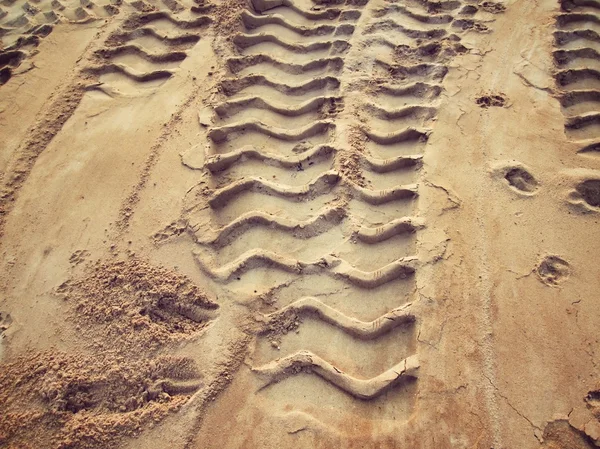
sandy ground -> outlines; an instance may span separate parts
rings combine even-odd
[[[131,1],[3,0],[0,7],[0,448],[386,448],[587,449],[600,446],[600,266],[600,1],[594,0],[330,0],[141,0]]]

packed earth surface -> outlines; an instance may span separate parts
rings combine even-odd
[[[593,449],[600,444],[600,0],[0,0],[0,449],[273,449],[277,448],[478,449]]]

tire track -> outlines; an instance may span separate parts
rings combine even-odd
[[[366,153],[379,160],[388,161],[382,170],[377,164],[363,172],[365,183],[389,186],[394,177],[414,176],[419,170],[423,149],[427,142],[436,119],[443,82],[449,68],[449,63],[454,56],[468,51],[461,42],[461,34],[488,32],[486,22],[479,18],[479,11],[487,11],[492,5],[474,4],[465,5],[458,1],[434,2],[423,0],[413,0],[402,2],[385,2],[384,6],[374,9],[371,20],[364,28],[364,35],[358,47],[372,49],[375,55],[369,62],[365,61],[364,66],[371,67],[371,80],[357,79],[352,83],[352,89],[362,91],[367,100],[355,105],[361,123],[353,129],[352,151],[359,156]]]
[[[597,155],[600,148],[598,136],[600,132],[600,22],[600,7],[598,2],[585,0],[561,0],[561,12],[556,17],[556,29],[554,33],[554,49],[553,54],[556,70],[554,74],[559,92],[558,96],[565,118],[565,131],[567,138],[580,146],[579,153]]]
[[[255,334],[263,355],[249,360],[250,370],[265,381],[260,390],[277,383],[303,373],[312,373],[357,399],[368,400],[384,395],[392,388],[416,380],[419,366],[415,331],[420,319],[413,297],[421,261],[415,256],[418,233],[426,224],[417,214],[418,186],[424,151],[437,119],[444,79],[454,56],[467,51],[461,42],[461,34],[489,31],[477,13],[494,7],[490,2],[478,4],[449,1],[408,0],[404,2],[384,2],[384,7],[370,7],[368,1],[340,0],[306,10],[290,0],[253,0],[254,10],[240,13],[241,30],[231,34],[224,58],[228,73],[220,78],[210,118],[203,112],[199,122],[209,130],[203,166],[211,175],[209,184],[198,188],[200,202],[189,208],[186,225],[196,244],[194,255],[199,268],[222,290],[249,296],[253,290],[263,325]],[[285,348],[281,356],[273,355],[265,341],[284,340],[289,321],[301,326],[301,317],[312,317],[316,327],[325,326],[354,338],[347,348],[330,347],[328,354],[320,332],[311,333],[294,348]],[[386,367],[376,363],[377,374],[351,362],[347,373],[340,368],[345,353],[359,347],[359,340],[378,343],[388,354],[377,354],[373,346],[360,346],[375,359],[392,361]],[[399,346],[383,337],[396,331],[406,335]]]
[[[173,76],[179,66],[187,57],[187,50],[196,44],[200,39],[200,31],[213,22],[208,15],[181,18],[179,13],[160,11],[147,13],[137,13],[130,16],[119,29],[108,37],[104,47],[95,52],[95,64],[87,68],[87,72],[97,76],[100,82],[92,87],[110,96],[138,96],[151,92]],[[155,52],[156,47],[163,51],[159,53]],[[183,30],[194,30],[187,33]]]
[[[346,111],[345,97],[340,93],[345,56],[351,49],[355,23],[361,16],[361,9],[367,2],[350,2],[307,12],[288,1],[263,7],[255,1],[256,12],[245,11],[240,15],[245,31],[234,35],[232,41],[237,54],[226,60],[233,77],[223,79],[219,85],[224,100],[215,105],[215,123],[207,133],[212,141],[206,151],[205,168],[211,172],[217,188],[204,194],[214,216],[208,225],[203,221],[189,227],[200,249],[194,253],[199,268],[217,283],[228,285],[253,270],[264,269],[284,272],[300,279],[310,276],[326,276],[357,290],[374,291],[393,281],[409,282],[419,264],[414,256],[396,257],[390,262],[374,261],[375,269],[366,269],[334,254],[325,254],[313,260],[301,260],[276,249],[270,250],[265,237],[279,233],[288,238],[310,241],[322,235],[332,242],[344,235],[367,246],[373,246],[399,236],[406,239],[425,225],[419,218],[404,215],[381,222],[369,213],[370,208],[398,202],[415,202],[417,185],[368,186],[346,173],[342,145],[349,145],[338,140],[337,118]],[[267,386],[301,370],[312,372],[357,398],[368,399],[378,397],[394,386],[416,376],[418,361],[412,356],[372,379],[361,379],[343,373],[329,362],[307,351],[251,369],[267,379]],[[413,327],[416,318],[399,307],[370,322],[348,316],[315,298],[304,298],[266,317],[273,324],[289,313],[311,314],[358,338],[374,339],[399,327]],[[359,169],[383,175],[421,167],[421,154],[387,155],[365,153],[356,159]],[[418,104],[387,110],[376,104],[366,104],[362,111],[384,121],[432,115],[432,108]],[[310,213],[283,214],[279,211],[252,207],[261,204],[261,196],[310,207]],[[398,132],[382,134],[378,140],[399,142],[424,141],[429,131],[408,127]],[[404,87],[406,96],[436,98],[440,92],[438,87],[423,82]],[[293,178],[306,179],[302,172],[316,171],[317,175],[300,184]],[[357,215],[348,208],[351,201],[363,205],[356,209],[365,212]],[[236,255],[231,250],[235,241],[237,248],[258,246]],[[388,86],[388,91],[393,93],[398,87]],[[256,238],[256,229],[265,230]]]
[[[373,222],[372,208],[399,201],[414,203],[417,196],[417,184],[389,182],[404,176],[409,177],[421,167],[422,149],[431,132],[431,123],[437,114],[437,99],[442,91],[441,83],[448,70],[441,44],[410,45],[404,50],[411,57],[401,63],[378,59],[373,62],[375,80],[375,89],[367,90],[368,80],[354,80],[347,86],[368,93],[369,101],[351,106],[362,124],[338,127],[336,117],[346,113],[343,76],[345,56],[357,42],[351,37],[355,25],[338,24],[345,19],[358,20],[360,12],[334,7],[307,15],[288,1],[269,9],[264,7],[264,14],[242,13],[242,22],[247,30],[232,37],[239,54],[226,61],[234,77],[223,80],[220,87],[226,100],[215,106],[217,124],[208,131],[212,142],[207,152],[206,167],[213,175],[218,188],[206,197],[212,211],[224,218],[220,210],[228,209],[231,219],[216,227],[193,227],[198,245],[209,248],[196,253],[196,260],[202,271],[219,283],[229,284],[255,269],[279,270],[301,278],[312,275],[332,277],[355,288],[371,291],[395,280],[410,282],[419,264],[414,256],[399,258],[370,271],[332,254],[326,254],[315,260],[303,260],[285,255],[279,250],[264,249],[260,239],[248,240],[258,246],[233,257],[229,247],[236,241],[253,238],[247,233],[259,227],[272,234],[276,232],[307,241],[341,226],[355,240],[374,246],[393,237],[412,235],[424,225],[418,217],[400,216],[383,223]],[[256,373],[269,377],[266,386],[302,371],[311,371],[357,398],[367,399],[377,397],[397,382],[406,380],[397,366],[372,379],[359,379],[340,372],[329,362],[304,350],[254,369]],[[369,34],[359,45],[371,45],[378,42],[394,51],[399,46],[387,37],[371,36],[382,31],[400,30],[403,37],[415,41],[424,37],[442,40],[450,34],[446,28],[462,30],[476,28],[474,20],[469,23],[448,14],[430,16],[392,7],[375,13],[380,20],[368,28]],[[357,337],[376,339],[397,326],[412,327],[417,319],[413,316],[397,321],[391,318],[399,309],[394,309],[378,321],[368,322],[346,315],[314,298],[293,302],[281,311],[268,315],[269,322],[276,322],[289,313],[308,313]],[[307,204],[320,197],[335,199],[312,205],[319,211],[301,220],[298,215],[284,217],[278,212],[251,208],[245,212],[239,205],[247,195],[277,197],[289,202]],[[308,168],[308,163],[322,171],[306,183],[298,185],[284,179]],[[385,15],[402,15],[422,25],[421,29],[409,27],[394,16],[393,21]],[[278,181],[255,175],[256,171],[270,173],[275,165]],[[407,377],[415,377],[418,364],[414,355],[409,357],[415,367]],[[350,211],[348,204],[357,201],[363,205]],[[347,132],[349,139],[341,142],[336,136]],[[226,248],[229,262],[220,261]],[[292,75],[282,82],[281,73]],[[245,165],[255,173],[248,177]],[[454,5],[444,4],[450,12]],[[250,204],[261,204],[258,198]]]
[[[34,1],[20,0],[4,0],[0,9],[0,39],[3,48],[0,52],[0,59],[9,59],[8,63],[0,61],[0,85],[6,83],[14,74],[18,73],[18,68],[22,61],[35,55],[41,39],[50,34],[55,26],[61,24],[87,24],[101,20],[106,21],[124,12],[128,13],[137,9],[146,12],[155,9],[159,11],[166,9],[176,12],[186,9],[182,5],[176,10],[161,2],[154,1],[152,5],[139,1],[124,3],[120,0],[38,0]],[[21,57],[17,59],[9,53],[19,50]],[[173,0],[167,2],[177,3]]]
[[[423,144],[427,142],[439,105],[436,101],[442,90],[441,84],[448,71],[447,61],[454,55],[465,51],[458,34],[466,32],[486,32],[488,27],[474,19],[457,18],[450,14],[432,15],[431,8],[438,7],[450,12],[462,6],[460,2],[415,2],[426,10],[421,15],[394,3],[374,12],[375,23],[366,27],[367,34],[358,45],[362,49],[380,44],[395,53],[390,60],[376,59],[372,61],[373,73],[368,73],[369,79],[361,79],[354,74],[347,83],[342,76],[341,91],[343,96],[345,88],[353,93],[354,101],[346,102],[346,113],[349,109],[359,117],[359,124],[337,129],[338,134],[348,132],[348,139],[343,148],[337,147],[335,164],[341,176],[339,185],[350,199],[359,199],[377,208],[386,202],[378,200],[392,192],[403,192],[401,196],[392,198],[414,201],[417,197],[417,185],[407,189],[388,187],[397,184],[397,179],[418,170],[421,165]],[[364,395],[356,385],[345,387],[355,379],[343,373],[328,362],[309,352],[303,350],[254,369],[268,377],[267,385],[306,371],[315,373],[357,398],[371,399],[383,393],[385,388]],[[304,312],[304,308],[321,320],[351,333],[357,338],[380,337],[377,330],[370,334],[374,322],[363,322],[326,306],[314,298],[309,298],[305,302],[293,303],[268,317],[285,324],[287,311]],[[371,229],[376,231],[369,235],[362,234],[361,239],[370,243],[377,243],[385,240],[387,232],[393,233],[401,229],[412,234],[421,227],[414,225],[418,218],[405,219],[399,218],[386,225]],[[400,31],[401,42],[391,40],[391,31]],[[408,357],[418,366],[417,355]],[[417,317],[401,324],[410,326]],[[332,377],[329,373],[339,373],[341,378]],[[421,39],[435,40],[424,45]],[[364,379],[360,382],[371,383],[376,377],[371,380]],[[474,15],[478,9],[471,4]],[[368,286],[375,289],[382,284]],[[416,378],[416,369],[410,376]],[[396,370],[399,379],[401,370]],[[355,38],[351,46],[357,45]],[[413,269],[418,270],[418,262]]]
[[[21,26],[9,27],[3,27],[0,19],[0,42],[3,47],[0,51],[0,86],[8,82],[24,60],[25,60],[37,53],[37,49],[42,38],[47,36],[52,30],[52,26],[47,24],[36,26],[29,26],[29,21],[23,30]]]
[[[565,133],[567,138],[579,147],[578,154],[597,158],[600,154],[600,3],[592,0],[560,0],[561,11],[556,17],[554,36],[554,45],[553,56],[556,68],[554,75],[557,86],[557,97],[560,103],[565,120]],[[600,196],[600,180],[597,173],[585,171],[583,175],[572,178],[573,187],[566,201],[580,213],[599,212]]]

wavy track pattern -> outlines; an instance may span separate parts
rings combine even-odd
[[[563,12],[556,17],[556,30],[554,34],[554,50],[553,54],[556,66],[555,78],[559,92],[559,98],[565,118],[565,132],[568,138],[580,146],[579,153],[594,155],[600,154],[600,54],[597,47],[600,42],[600,7],[598,2],[587,0],[561,0],[561,8]]]
[[[417,263],[416,258],[402,258],[373,271],[363,271],[353,266],[345,260],[329,255],[323,257],[315,261],[306,262],[295,259],[270,251],[255,249],[243,254],[233,261],[217,267],[212,267],[200,253],[196,251],[196,260],[202,271],[215,280],[222,283],[227,283],[235,279],[245,272],[259,268],[266,268],[277,269],[288,273],[307,274],[326,274],[334,278],[342,280],[361,288],[372,289],[397,279],[403,279],[412,275],[415,271]]]
[[[366,400],[373,399],[381,395],[394,386],[410,377],[415,377],[419,366],[418,358],[414,356],[409,357],[383,373],[371,379],[358,379],[343,372],[338,368],[318,356],[307,351],[302,351],[260,367],[253,368],[254,372],[266,379],[264,387],[281,381],[288,377],[304,371],[315,374],[356,398]]]
[[[120,29],[110,35],[105,42],[105,46],[95,53],[96,65],[88,68],[88,72],[99,76],[100,82],[95,88],[111,96],[120,95],[133,96],[142,95],[152,91],[175,73],[178,67],[187,57],[186,51],[200,40],[200,30],[211,23],[212,19],[207,16],[196,16],[186,19],[180,18],[181,8],[171,8],[176,12],[159,11],[132,14],[123,24]],[[160,54],[147,49],[140,42],[144,39],[150,39],[166,50]],[[164,34],[152,27],[156,22],[167,23],[172,29],[172,34]]]
[[[331,228],[340,224],[348,215],[343,208],[325,208],[310,219],[302,221],[284,217],[260,211],[251,212],[244,214],[228,224],[211,232],[203,231],[201,235],[196,237],[197,242],[203,245],[208,245],[219,248],[226,246],[249,229],[259,226],[268,227],[275,230],[291,233],[296,237],[306,239],[316,236],[327,231]],[[382,242],[398,235],[413,233],[424,227],[423,221],[413,217],[402,217],[380,226],[359,226],[354,232],[355,237],[364,242],[373,244]]]
[[[228,224],[220,228],[209,233],[203,231],[200,237],[197,238],[198,242],[204,245],[210,245],[219,248],[225,246],[251,228],[259,226],[268,227],[275,230],[292,233],[299,238],[310,238],[325,232],[332,227],[337,225],[345,218],[345,211],[340,208],[325,208],[319,212],[313,217],[304,221],[296,220],[260,211],[255,211],[244,214],[240,216]]]
[[[221,171],[226,170],[235,164],[250,160],[256,160],[261,161],[287,169],[297,169],[310,164],[330,157],[336,153],[335,148],[329,145],[318,145],[296,156],[281,156],[275,153],[265,151],[249,146],[243,147],[237,150],[223,154],[213,155],[207,155],[205,166],[213,173],[217,173]],[[381,159],[366,155],[361,155],[361,165],[366,169],[378,173],[385,173],[403,168],[420,166],[422,161],[422,155],[416,155],[398,156],[385,159]]]
[[[375,339],[399,326],[414,322],[416,319],[415,315],[409,312],[412,304],[408,304],[393,310],[370,322],[364,322],[352,317],[346,315],[333,308],[328,306],[316,298],[312,297],[305,297],[289,305],[277,312],[267,316],[271,322],[277,322],[290,313],[296,315],[312,315],[332,325],[357,338],[367,340]]]
[[[35,48],[39,45],[40,39],[51,33],[55,25],[62,23],[73,24],[88,24],[95,21],[106,20],[115,15],[126,15],[134,13],[133,17],[123,25],[138,35],[136,36],[125,31],[121,33],[120,42],[134,41],[139,35],[138,31],[142,30],[144,21],[148,23],[158,20],[170,21],[176,29],[201,26],[208,24],[206,14],[212,9],[212,5],[198,6],[191,0],[135,0],[131,1],[113,0],[5,0],[0,7],[0,38],[1,44],[0,59],[6,57],[8,53],[14,50],[20,50],[25,56],[18,61],[12,57],[9,63],[0,62],[0,85],[8,82],[23,60],[36,52]],[[184,37],[183,41],[170,41],[171,45],[197,42],[200,36]],[[194,13],[187,19],[177,18],[187,11]],[[154,9],[154,13],[144,14],[138,22],[139,15],[136,11],[143,13]],[[197,18],[196,14],[201,14],[205,17]]]
[[[240,193],[248,191],[257,191],[263,194],[267,194],[274,195],[288,199],[291,201],[304,201],[328,191],[339,182],[341,176],[334,170],[324,173],[307,184],[299,187],[293,187],[270,181],[266,181],[260,177],[250,177],[236,181],[216,191],[209,200],[209,205],[213,208],[223,208],[228,202],[237,197]]]
[[[208,201],[210,206],[215,209],[225,207],[227,203],[243,192],[252,191],[267,195],[282,197],[294,202],[305,201],[330,191],[342,179],[336,171],[329,171],[322,174],[307,184],[298,187],[294,187],[266,180],[259,177],[250,177],[236,181],[216,191]],[[417,196],[417,184],[398,186],[390,189],[372,190],[358,185],[348,180],[342,180],[343,184],[354,193],[354,197],[369,204],[378,205],[400,200],[411,199]]]
[[[52,15],[46,16],[38,11],[33,16],[41,16],[41,18],[32,17],[32,11],[24,10],[19,4],[15,3],[9,11],[0,9],[0,86],[8,82],[21,64],[25,60],[32,54],[35,54],[42,38],[46,37],[53,29],[51,24],[58,20],[57,18]]]
[[[225,59],[230,74],[220,82],[221,100],[214,106],[215,116],[208,133],[211,143],[206,149],[205,166],[213,176],[215,189],[206,196],[211,213],[218,217],[228,210],[224,226],[201,225],[193,230],[199,250],[194,255],[200,270],[226,289],[251,270],[271,270],[284,272],[297,279],[311,276],[335,279],[369,300],[377,300],[379,288],[393,282],[410,283],[420,263],[415,256],[391,257],[371,271],[335,255],[326,254],[315,260],[299,260],[283,250],[267,251],[259,239],[249,242],[251,230],[260,226],[275,240],[279,232],[310,243],[312,239],[338,226],[347,238],[365,245],[379,245],[396,236],[410,240],[425,224],[419,217],[397,215],[385,220],[371,219],[379,209],[401,203],[414,205],[419,193],[415,183],[392,182],[418,170],[422,164],[422,148],[431,133],[430,125],[437,113],[437,103],[448,68],[445,61],[436,57],[436,46],[422,45],[416,41],[424,37],[437,41],[448,36],[460,20],[453,16],[461,2],[434,2],[444,13],[430,14],[428,1],[418,2],[424,11],[416,12],[390,6],[376,12],[372,32],[391,30],[413,40],[423,58],[401,65],[376,60],[374,76],[387,80],[375,83],[376,91],[355,113],[368,119],[355,126],[369,147],[356,154],[355,167],[375,179],[370,185],[348,175],[343,168],[351,143],[339,141],[348,129],[337,129],[338,116],[345,114],[346,103],[344,74],[346,57],[360,41],[355,36],[356,23],[365,11],[368,0],[341,1],[310,11],[297,6],[292,0],[253,0],[255,11],[244,11],[240,17],[244,30],[231,36],[233,54]],[[266,380],[265,387],[301,372],[311,372],[357,399],[374,399],[397,385],[417,376],[418,358],[413,354],[372,379],[346,373],[307,349],[251,369]],[[290,315],[309,315],[357,339],[376,340],[398,328],[412,329],[418,318],[404,299],[397,307],[370,321],[347,315],[315,297],[304,297],[265,317],[265,321],[274,325]],[[269,212],[261,207],[261,197],[278,197],[278,204],[311,203],[325,197],[309,218],[297,219],[283,211]],[[238,240],[252,244],[255,248],[223,260]],[[294,181],[297,174],[318,163],[320,173],[301,182]],[[356,216],[348,206],[351,201],[365,216]],[[412,24],[405,24],[397,16],[407,16]],[[246,211],[243,204],[259,204]],[[399,155],[397,148],[411,148]],[[247,197],[256,199],[253,203],[243,200]],[[410,27],[416,21],[422,28]],[[267,338],[261,331],[257,338]],[[379,179],[393,180],[380,184]]]

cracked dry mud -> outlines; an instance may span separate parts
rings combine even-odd
[[[596,0],[35,0],[3,0],[0,7],[0,448],[246,449],[257,448],[588,449],[600,446],[600,371],[598,325],[600,321],[600,1]]]

